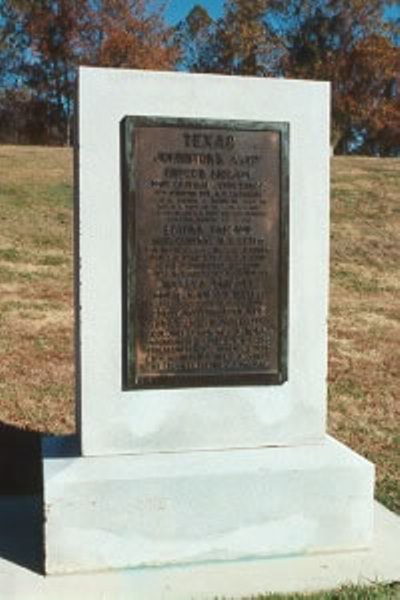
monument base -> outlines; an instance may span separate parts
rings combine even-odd
[[[53,452],[44,441],[45,570],[49,574],[148,566],[236,560],[257,557],[297,555],[367,548],[372,542],[374,468],[372,464],[328,436],[322,444],[296,447],[269,447],[256,449],[96,457],[75,457]]]

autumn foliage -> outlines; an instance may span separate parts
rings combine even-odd
[[[362,153],[385,154],[400,154],[400,47],[392,42],[395,30],[389,22],[385,22],[382,17],[386,3],[379,0],[351,0],[327,0],[315,10],[303,7],[301,26],[289,31],[286,37],[286,50],[283,57],[284,72],[291,77],[331,81],[332,87],[332,144],[338,154],[348,153],[354,150]]]
[[[395,0],[229,0],[225,0],[221,17],[214,20],[200,3],[174,28],[167,24],[163,0],[5,0],[0,0],[0,80],[3,90],[0,94],[0,140],[70,143],[73,117],[73,98],[77,65],[82,64],[128,68],[155,69],[174,69],[262,77],[269,76],[324,80],[332,82],[332,144],[337,153],[364,153],[400,156],[400,41],[399,18],[389,11]]]
[[[101,33],[96,63],[105,66],[162,70],[172,68],[175,64],[179,54],[177,45],[171,43],[172,29],[166,27],[160,6],[154,3],[139,0],[133,3],[128,0],[103,0],[93,15],[96,22],[96,29]]]
[[[3,95],[0,99],[0,115],[6,123],[15,122],[10,105],[11,98],[15,111],[23,111],[25,116],[21,123],[27,141],[65,143],[71,142],[73,100],[77,65],[85,65],[153,69],[174,69],[179,53],[178,47],[173,38],[173,30],[164,22],[163,7],[159,2],[142,0],[31,0],[0,0],[0,23],[4,24],[0,42],[0,75],[5,83]],[[18,128],[11,131],[9,126],[3,127],[0,136],[14,136],[14,141],[19,141]],[[15,77],[7,79],[4,73],[8,66]]]

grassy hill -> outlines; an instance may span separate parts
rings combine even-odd
[[[329,367],[329,426],[331,433],[377,464],[377,497],[389,507],[400,513],[400,406],[399,397],[400,335],[400,204],[400,161],[394,159],[334,158],[332,172],[331,285]],[[74,425],[72,319],[72,154],[69,149],[2,146],[0,150],[0,421],[35,430],[62,433],[72,432]]]

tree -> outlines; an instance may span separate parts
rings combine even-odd
[[[36,99],[47,104],[47,127],[57,127],[65,143],[70,144],[71,119],[72,115],[76,65],[84,61],[90,47],[92,29],[89,4],[84,0],[39,0],[32,4],[29,11],[24,11],[23,16],[26,31],[30,39],[31,59],[26,61],[23,71],[26,77],[27,85],[34,90]]]
[[[70,143],[74,93],[77,65],[82,64],[104,66],[166,69],[174,66],[177,56],[177,48],[171,42],[171,32],[163,20],[163,7],[159,2],[140,0],[37,0],[0,0],[0,22],[2,26],[0,38],[0,82],[11,91],[0,99],[3,104],[3,114],[9,114],[11,92],[20,92],[14,95],[34,118],[40,119],[40,123],[32,119],[23,119],[20,126],[38,126],[47,142]],[[36,133],[32,132],[33,139],[37,140]]]
[[[97,38],[98,42],[97,53],[94,60],[95,64],[105,66],[148,69],[152,68],[161,70],[173,68],[177,60],[179,53],[177,45],[173,41],[172,36],[173,32],[171,28],[167,27],[163,18],[163,6],[158,3],[141,0],[99,0],[92,14],[94,25],[98,33]]]
[[[281,10],[289,11],[286,28],[280,33],[286,48],[283,61],[283,68],[286,76],[331,81],[333,105],[332,118],[332,142],[336,152],[345,153],[366,149],[366,140],[372,136],[377,143],[379,127],[396,126],[400,118],[400,110],[398,101],[399,89],[395,82],[399,72],[399,50],[390,39],[393,33],[391,26],[383,17],[386,2],[382,0],[325,0],[317,2],[305,2],[301,0],[294,0],[281,6]],[[386,120],[390,114],[391,124]]]
[[[376,35],[372,35],[357,44],[352,50],[351,57],[347,64],[347,73],[343,74],[348,84],[347,97],[343,99],[343,103],[347,102],[347,111],[351,115],[353,130],[360,134],[361,141],[358,146],[358,151],[364,154],[400,156],[400,48],[393,45],[388,38]]]
[[[250,2],[246,0],[225,0],[223,17],[214,22],[201,6],[196,6],[178,30],[185,53],[184,65],[194,71],[263,76],[267,75],[331,81],[332,85],[333,110],[332,115],[332,143],[339,153],[363,151],[382,153],[399,152],[398,134],[400,117],[399,85],[399,23],[394,20],[390,23],[384,14],[391,0],[258,0]]]
[[[175,37],[176,43],[182,50],[180,58],[181,60],[181,67],[185,70],[195,72],[202,72],[207,70],[207,65],[211,64],[210,55],[212,51],[211,46],[211,41],[213,36],[215,23],[205,8],[200,5],[195,5],[184,20],[178,23],[175,32]]]
[[[254,0],[250,2],[243,0],[226,0],[224,7],[224,16],[219,24],[218,33],[220,40],[220,59],[225,71],[232,74],[253,75],[265,75],[271,71],[270,62],[273,46],[264,17],[270,2],[266,0]]]
[[[90,26],[88,0],[37,0],[33,3],[28,0],[2,0],[0,7],[0,18],[4,25],[3,30],[4,42],[7,48],[7,54],[3,53],[9,68],[9,74],[6,78],[5,86],[10,90],[20,91],[19,98],[30,98],[31,114],[43,120],[37,124],[49,141],[69,143],[75,75],[75,68],[91,45],[86,39]]]
[[[26,33],[19,18],[19,13],[11,2],[7,0],[0,0],[0,82],[3,89],[17,87],[19,79],[18,75],[24,57],[29,44],[29,38]]]
[[[265,16],[269,9],[274,6],[274,0],[225,0],[223,16],[216,21],[212,20],[204,8],[198,5],[191,11],[185,21],[178,26],[178,33],[182,45],[185,51],[186,64],[192,71],[264,76],[275,71],[277,54],[276,50],[277,42]]]

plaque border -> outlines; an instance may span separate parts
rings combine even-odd
[[[120,123],[121,193],[121,227],[122,279],[121,283],[122,297],[121,333],[122,349],[122,390],[168,389],[198,387],[214,387],[279,385],[288,381],[288,323],[289,249],[289,168],[290,126],[288,122],[279,122],[227,119],[212,119],[159,116],[154,117],[126,115]],[[136,263],[135,244],[134,215],[130,216],[130,212],[135,212],[136,181],[135,176],[135,131],[136,127],[189,127],[193,129],[227,129],[235,131],[274,131],[280,134],[280,233],[279,255],[280,259],[279,276],[279,299],[278,370],[273,373],[202,374],[196,375],[177,374],[157,376],[156,380],[137,384],[135,380],[134,365],[136,314],[134,308],[136,290],[135,283],[135,267]]]

